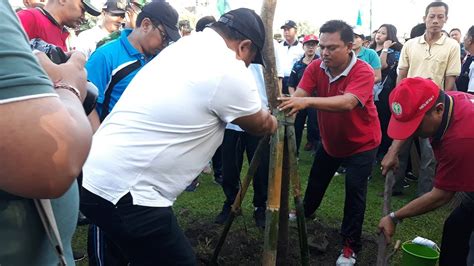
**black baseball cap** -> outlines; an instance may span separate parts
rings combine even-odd
[[[285,21],[284,25],[281,26],[281,29],[288,28],[295,28],[295,29],[297,28],[297,24],[292,20],[288,20],[286,21]]]
[[[82,0],[83,5],[86,12],[93,16],[98,16],[102,13],[92,4],[91,0]]]
[[[203,31],[204,29],[205,28],[212,24],[212,23],[216,22],[215,18],[212,16],[205,16],[198,20],[195,27],[197,32]]]
[[[177,26],[178,22],[178,18],[179,16],[177,12],[169,3],[160,1],[161,2],[151,2],[145,5],[142,9],[142,11],[138,16],[143,16],[157,21],[162,24],[168,37],[171,41],[175,42],[181,37]]]
[[[102,9],[102,10],[112,14],[115,15],[124,15],[126,11],[127,5],[127,3],[123,0],[107,0],[104,5]]]
[[[223,23],[228,27],[240,33],[244,36],[251,40],[253,44],[257,47],[257,53],[252,63],[260,64],[265,67],[263,57],[261,52],[264,46],[265,40],[265,29],[262,21],[259,15],[252,10],[247,8],[240,8],[238,9],[232,10],[222,15],[218,21],[218,23]]]

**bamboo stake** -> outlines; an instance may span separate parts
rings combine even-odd
[[[261,18],[265,27],[266,34],[265,38],[265,42],[263,50],[263,55],[266,66],[264,69],[264,75],[267,95],[269,103],[270,109],[272,110],[278,106],[277,97],[279,96],[280,88],[281,83],[278,78],[277,73],[276,63],[274,51],[273,34],[273,21],[277,0],[264,0],[263,3],[261,13]]]
[[[271,143],[270,166],[269,170],[268,193],[266,216],[266,221],[264,247],[262,265],[276,265],[276,255],[278,235],[278,226],[281,189],[281,182],[283,158],[283,152],[285,127],[279,123],[278,131],[272,136]],[[277,0],[264,0],[262,5],[261,16],[266,32],[265,43],[263,51],[263,55],[266,65],[264,73],[266,88],[270,109],[274,110],[273,114],[277,115],[278,121],[284,121],[284,114],[278,111],[276,108],[278,104],[277,99],[280,89],[280,83],[277,76],[273,40],[273,21]]]
[[[214,251],[213,255],[211,259],[210,265],[217,265],[218,256],[221,250],[234,219],[237,216],[246,193],[251,182],[257,171],[260,164],[262,155],[269,140],[269,136],[264,136],[259,142],[255,152],[248,169],[246,176],[245,176],[241,186],[232,206],[230,215],[226,223],[223,231]]]
[[[309,265],[309,251],[307,239],[307,232],[305,219],[304,212],[304,208],[302,198],[301,186],[300,179],[298,173],[298,164],[296,156],[296,144],[294,124],[294,117],[287,117],[287,123],[289,124],[286,128],[286,137],[288,149],[288,162],[290,167],[289,172],[293,193],[294,202],[296,209],[297,222],[298,226],[299,242],[301,258],[301,265],[305,266]]]
[[[287,261],[288,257],[289,235],[289,221],[288,217],[289,213],[289,197],[290,175],[289,171],[291,166],[289,162],[288,141],[288,137],[286,133],[288,130],[289,125],[285,123],[285,128],[284,147],[283,154],[282,177],[281,187],[282,189],[280,199],[279,222],[278,238],[277,255],[277,265],[288,265]],[[289,117],[285,117],[286,120]]]
[[[392,170],[387,173],[385,181],[384,196],[383,206],[382,211],[382,215],[385,216],[390,212],[391,207],[390,207],[392,191],[393,186],[395,182],[393,171]],[[376,266],[388,266],[388,259],[386,250],[387,246],[387,241],[386,243],[385,235],[381,232],[378,237],[378,245],[377,262]]]
[[[269,169],[268,192],[266,215],[266,221],[264,237],[264,246],[262,264],[267,266],[276,264],[277,247],[278,237],[278,227],[280,203],[280,198],[282,189],[281,184],[282,172],[285,125],[280,121],[284,121],[284,113],[275,109],[274,112],[276,115],[279,122],[278,129],[273,135],[271,139]]]

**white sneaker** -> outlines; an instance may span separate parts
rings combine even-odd
[[[336,262],[336,265],[339,266],[351,266],[355,265],[356,261],[356,256],[352,249],[348,247],[344,247],[344,249],[342,250],[340,255]]]

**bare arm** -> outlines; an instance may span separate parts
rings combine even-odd
[[[374,73],[375,77],[374,79],[374,83],[377,83],[381,81],[382,79],[381,69],[374,69]]]
[[[289,86],[288,89],[290,95],[293,95],[295,92],[296,91],[294,87]]]
[[[358,99],[352,94],[348,93],[341,95],[330,97],[307,97],[307,93],[302,89],[298,88],[293,97],[280,97],[279,100],[283,102],[277,107],[281,110],[285,110],[289,109],[288,115],[292,115],[301,110],[310,107],[325,111],[334,112],[342,112],[349,111],[355,108],[359,103]]]
[[[269,111],[261,109],[260,111],[256,113],[251,115],[238,118],[231,122],[235,124],[242,128],[245,131],[253,135],[259,136],[269,134],[271,134],[276,131],[277,127],[277,121],[275,117],[271,115]]]
[[[401,81],[402,80],[407,77],[408,73],[408,69],[399,69],[399,72],[397,78],[396,84],[398,85]]]
[[[456,192],[449,191],[433,188],[431,191],[416,199],[410,202],[399,210],[395,212],[396,217],[400,219],[408,218],[420,215],[429,212],[442,206],[447,203],[451,200],[455,193]]]
[[[445,91],[449,91],[454,90],[455,86],[455,84],[456,76],[446,76],[445,78],[444,87]]]
[[[384,70],[388,67],[387,59],[388,55],[388,53],[382,51],[379,57],[381,62],[381,69]]]
[[[101,122],[100,123],[100,118],[96,110],[97,109],[93,109],[91,113],[88,116],[89,121],[92,128],[93,133],[95,133],[100,126]]]
[[[61,89],[56,91],[60,98],[49,97],[26,100],[0,105],[0,128],[9,129],[0,131],[0,149],[5,156],[0,156],[0,188],[10,193],[21,196],[33,198],[53,198],[61,196],[70,186],[80,172],[90,149],[92,133],[89,123],[82,107],[81,101],[70,91]],[[49,61],[44,54],[39,56],[40,62],[52,80],[68,84],[80,90],[83,95],[85,94],[85,82],[84,59],[73,56],[68,63],[58,66]]]
[[[451,191],[447,191],[435,188],[431,191],[416,199],[410,202],[399,210],[395,212],[395,216],[399,219],[402,219],[417,216],[428,212],[438,208],[442,206],[451,200],[455,193]],[[380,221],[378,227],[380,231],[384,233],[388,242],[390,242],[391,238],[395,232],[396,226],[392,220],[389,216],[384,216]]]
[[[390,147],[384,157],[381,163],[381,165],[382,175],[386,175],[390,170],[397,171],[399,164],[398,156],[400,151],[404,145],[409,145],[410,139],[409,141],[405,140],[393,140],[393,141]]]

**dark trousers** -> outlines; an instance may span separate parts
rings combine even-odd
[[[462,265],[462,266],[466,265],[470,248],[469,244],[472,233],[474,229],[474,208],[468,207],[461,203],[461,205],[454,209],[450,215],[446,220],[444,224],[441,246],[441,251],[439,265],[441,266]]]
[[[122,252],[114,242],[109,239],[99,227],[93,224],[90,224],[88,230],[87,249],[89,266],[127,266],[129,261],[123,256]]]
[[[360,240],[366,205],[367,181],[372,169],[372,164],[375,158],[377,149],[374,149],[343,158],[338,158],[330,156],[325,150],[323,145],[319,145],[310,173],[304,199],[305,216],[309,217],[317,210],[320,205],[326,190],[339,166],[343,163],[346,168],[345,185],[345,195],[344,216],[341,227],[341,233],[344,244],[350,245],[353,250],[357,253],[361,248],[361,244]]]
[[[223,148],[223,183],[222,185],[226,198],[224,205],[226,207],[230,207],[233,203],[237,195],[240,185],[240,177],[243,161],[244,151],[246,153],[249,163],[253,157],[258,144],[261,137],[251,135],[245,132],[226,129],[222,146]],[[269,147],[262,154],[261,161],[253,180],[254,195],[253,200],[254,207],[266,207],[268,181]]]
[[[304,126],[307,119],[307,141],[310,142],[315,143],[320,140],[319,130],[317,120],[317,110],[314,108],[305,108],[307,109],[300,110],[297,114],[295,118],[295,125],[294,123],[295,130],[295,134],[297,149],[297,154],[301,144]]]
[[[389,104],[389,93],[392,91],[384,88],[379,95],[379,101],[375,101],[376,109],[377,107],[378,116],[381,127],[381,131],[382,135],[381,142],[379,149],[377,153],[377,158],[381,161],[383,157],[387,152],[392,143],[392,139],[388,135],[387,131],[391,115]]]
[[[215,178],[220,178],[222,175],[223,162],[222,159],[222,145],[220,145],[215,152],[215,153],[212,158],[212,166]]]
[[[289,77],[284,77],[282,80],[282,94],[289,94],[288,83]]]
[[[100,227],[102,231],[110,240],[114,242],[131,265],[196,265],[196,260],[194,252],[188,240],[180,228],[175,217],[171,207],[149,207],[132,205],[132,197],[130,193],[121,198],[119,202],[115,205],[108,201],[82,188],[81,199],[81,211],[95,224]]]

